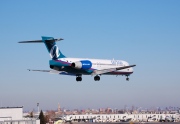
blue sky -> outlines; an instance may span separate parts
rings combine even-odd
[[[120,108],[124,108],[125,105],[130,106],[134,105],[145,108],[155,107],[176,106],[180,106],[179,92],[180,82],[180,78],[179,74],[180,70],[180,16],[180,1],[176,0],[143,1],[139,0],[135,1],[103,0],[97,0],[85,1],[81,0],[73,1],[58,0],[52,1],[25,1],[21,0],[13,1],[0,1],[0,35],[1,39],[0,52],[1,59],[0,66],[1,71],[0,80],[0,106],[24,106],[25,110],[29,110],[36,109],[36,103],[39,102],[41,109],[56,109],[59,102],[62,107],[71,109],[96,108],[104,107]],[[26,69],[49,69],[49,64],[48,62],[50,58],[44,44],[18,44],[17,41],[41,39],[41,36],[52,36],[56,38],[62,37],[66,40],[57,43],[64,55],[71,57],[83,57],[87,58],[116,59],[125,60],[132,64],[138,65],[134,69],[134,74],[130,76],[130,80],[128,83],[123,76],[102,76],[100,82],[95,82],[91,76],[83,76],[83,81],[79,83],[75,81],[75,77],[52,75],[47,73],[29,72]]]

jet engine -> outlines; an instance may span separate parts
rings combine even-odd
[[[91,61],[87,60],[80,60],[82,61],[73,62],[71,65],[73,68],[85,70],[89,69],[93,66],[92,65]]]

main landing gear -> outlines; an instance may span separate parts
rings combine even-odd
[[[77,83],[78,81],[82,81],[82,75],[77,75],[76,79]],[[100,76],[96,75],[94,78],[95,81],[100,81]]]
[[[96,75],[94,78],[95,81],[99,81],[100,80],[100,76]]]
[[[76,79],[76,81],[82,81],[82,77],[81,76],[77,76]]]

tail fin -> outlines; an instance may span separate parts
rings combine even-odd
[[[50,56],[52,59],[65,58],[65,57],[61,52],[55,42],[57,39],[55,39],[52,37],[50,37],[42,36],[42,40],[44,43],[47,49],[50,54]]]
[[[65,57],[61,52],[55,42],[57,41],[64,40],[62,38],[58,39],[53,39],[55,38],[51,37],[42,36],[42,40],[38,40],[28,41],[22,41],[18,43],[44,43],[47,49],[50,54],[50,56],[52,59],[65,58]]]

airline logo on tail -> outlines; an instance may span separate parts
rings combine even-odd
[[[57,45],[55,45],[51,48],[50,53],[50,57],[53,59],[57,59],[60,55],[59,49],[58,49]]]

